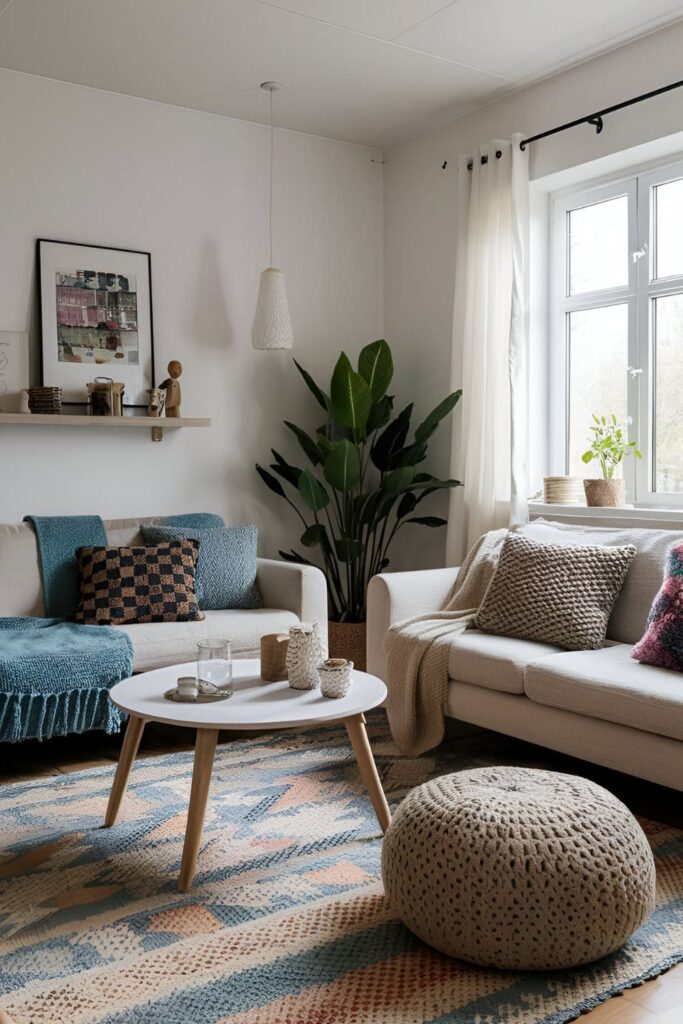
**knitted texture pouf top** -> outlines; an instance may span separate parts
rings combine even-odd
[[[389,902],[408,928],[430,945],[444,953],[479,965],[522,970],[567,968],[592,961],[618,949],[653,911],[655,892],[655,865],[646,836],[629,810],[604,788],[579,777],[532,769],[497,767],[463,771],[427,782],[413,790],[400,805],[385,836],[382,857],[383,880]]]

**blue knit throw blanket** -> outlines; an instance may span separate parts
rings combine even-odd
[[[80,592],[80,581],[76,553],[79,547],[104,546],[108,543],[103,522],[99,516],[69,516],[41,517],[28,515],[23,519],[33,526],[37,538],[42,578],[45,614],[50,617],[73,618],[78,607]]]
[[[96,729],[111,733],[119,730],[123,717],[108,698],[110,686],[132,674],[133,662],[132,642],[126,633],[111,627],[79,625],[50,618],[0,618],[0,741],[14,741],[31,738],[39,739]]]

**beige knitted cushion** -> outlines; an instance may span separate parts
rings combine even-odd
[[[495,572],[476,616],[475,624],[482,631],[552,644],[572,650],[590,650],[603,646],[610,614],[636,552],[633,545],[619,547],[540,544],[511,532],[504,542]]]
[[[654,907],[655,869],[653,856],[645,835],[628,809],[604,788],[579,777],[532,769],[498,767],[464,771],[436,779],[414,789],[401,803],[383,840],[382,871],[386,893],[393,910],[416,935],[443,953],[480,965],[519,970],[554,969],[575,966],[595,960],[619,948],[647,918]]]

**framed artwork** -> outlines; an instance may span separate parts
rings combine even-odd
[[[151,258],[148,252],[38,239],[37,246],[41,320],[41,384],[62,387],[62,404],[87,405],[86,385],[97,377],[109,377],[125,386],[123,407],[147,407],[146,389],[154,386],[154,365],[151,275]]]
[[[29,387],[29,358],[28,337],[27,333],[0,331],[0,412],[18,412],[20,391]]]

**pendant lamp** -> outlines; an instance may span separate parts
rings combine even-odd
[[[281,88],[278,82],[263,82],[260,87],[270,93],[270,170],[269,193],[269,265],[260,275],[258,296],[252,331],[252,344],[254,349],[262,350],[293,349],[293,334],[286,292],[285,277],[283,271],[273,266],[273,236],[272,229],[274,141],[273,118],[273,93]]]

